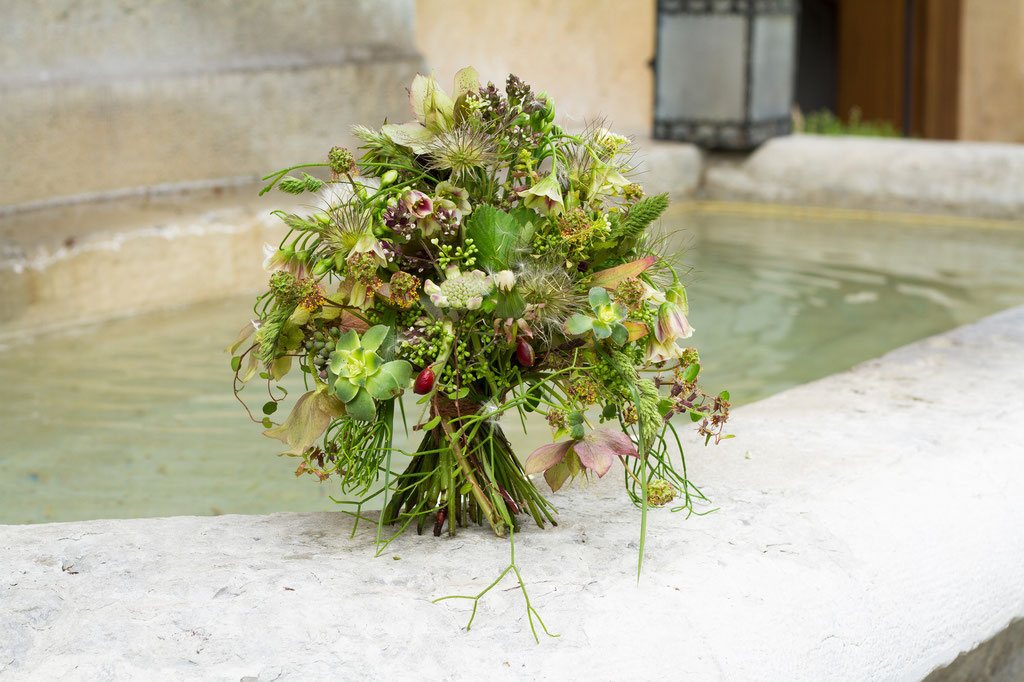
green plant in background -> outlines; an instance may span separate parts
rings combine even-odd
[[[798,126],[797,132],[825,135],[842,135],[880,137],[901,137],[902,133],[894,127],[892,123],[887,121],[862,121],[860,108],[855,107],[850,110],[847,122],[842,121],[830,111],[825,109],[808,114],[803,120],[802,126]]]

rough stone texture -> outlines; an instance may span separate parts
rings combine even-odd
[[[0,207],[52,200],[61,196],[108,192],[163,183],[260,176],[289,164],[320,161],[333,144],[352,144],[348,126],[409,116],[404,88],[423,64],[414,48],[414,1],[396,0],[336,3],[325,0],[226,2],[143,2],[104,0],[88,3],[14,0],[0,28],[0,157],[9,160],[0,171]]]
[[[0,677],[7,679],[330,679],[502,679],[919,680],[1024,617],[1024,536],[1019,531],[1024,512],[1024,393],[1024,310],[1023,306],[891,353],[877,360],[737,410],[731,429],[739,436],[707,451],[687,440],[689,470],[720,510],[688,520],[665,512],[651,512],[642,581],[635,576],[639,516],[622,496],[620,476],[552,497],[562,508],[561,526],[546,530],[527,529],[516,538],[516,556],[534,604],[558,638],[532,643],[520,593],[509,579],[484,599],[471,632],[463,630],[471,605],[457,600],[431,604],[432,597],[477,592],[508,563],[508,544],[474,528],[445,538],[402,536],[375,559],[371,552],[372,525],[363,523],[350,540],[351,519],[338,513],[173,518],[0,527]]]
[[[705,172],[704,193],[712,198],[850,207],[871,210],[913,211],[1024,220],[1024,146],[1007,144],[927,141],[830,136],[796,135],[770,140],[739,165],[729,162],[710,165]]]
[[[278,192],[259,199],[255,185],[206,192],[70,205],[0,217],[0,271],[0,338],[146,311],[179,306],[257,291],[265,285],[267,275],[262,266],[262,243],[278,243],[287,229],[270,211],[276,209],[293,210],[318,203],[309,195],[293,196]]]
[[[1018,619],[1007,628],[975,649],[960,655],[949,665],[934,671],[923,682],[1019,682],[1024,679],[1024,619]]]

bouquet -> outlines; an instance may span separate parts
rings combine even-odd
[[[236,395],[257,376],[266,382],[270,397],[256,421],[293,456],[302,460],[297,473],[337,479],[357,511],[373,500],[383,509],[376,523],[440,533],[471,524],[486,524],[500,537],[529,518],[539,526],[555,522],[556,511],[530,477],[540,473],[553,493],[574,478],[603,477],[620,462],[628,498],[643,511],[677,502],[673,509],[691,511],[701,492],[688,481],[671,416],[688,415],[707,439],[720,439],[729,408],[728,394],[707,395],[696,384],[701,367],[696,351],[681,343],[693,333],[677,265],[650,229],[669,205],[666,195],[648,196],[629,179],[633,170],[631,141],[596,123],[573,135],[554,124],[553,100],[510,74],[503,91],[490,83],[482,88],[474,68],[459,70],[450,96],[431,78],[418,75],[408,90],[414,121],[373,129],[357,126],[353,134],[363,142],[359,159],[342,147],[331,148],[326,162],[295,166],[267,176],[268,185],[293,194],[316,193],[324,206],[306,215],[275,211],[289,231],[278,247],[267,248],[268,290],[256,300],[255,317],[231,348]],[[523,425],[531,413],[544,418],[553,438],[521,461],[502,424]],[[281,423],[272,421],[284,396],[275,383],[297,367],[308,388]],[[395,445],[400,421],[420,437],[416,449],[405,453]],[[329,167],[329,182],[299,169]],[[404,470],[395,466],[401,454],[409,458]]]

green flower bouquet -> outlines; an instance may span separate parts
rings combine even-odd
[[[620,461],[627,495],[641,510],[669,505],[692,513],[701,493],[688,480],[671,416],[688,414],[708,440],[719,439],[729,410],[728,393],[710,396],[698,389],[699,357],[682,342],[691,335],[686,295],[675,264],[651,229],[669,204],[666,195],[649,196],[628,179],[633,169],[631,141],[595,124],[574,135],[554,124],[553,100],[510,75],[503,91],[491,84],[481,87],[475,69],[460,70],[450,96],[432,78],[417,76],[408,91],[414,121],[353,130],[363,144],[360,159],[340,146],[330,150],[326,162],[300,165],[271,174],[265,190],[318,194],[324,207],[307,215],[276,212],[289,231],[278,247],[267,248],[268,290],[256,300],[255,317],[231,348],[236,396],[257,376],[267,382],[271,397],[256,420],[300,462],[298,472],[338,480],[357,518],[371,501],[381,508],[377,538],[386,526],[432,528],[435,535],[471,524],[486,524],[500,537],[529,519],[541,527],[556,520],[555,509],[530,477],[541,473],[553,493],[571,479],[605,475]],[[504,430],[503,416],[524,427],[531,412],[546,419],[553,437],[521,462]],[[283,396],[273,385],[297,366],[308,388],[281,423],[272,421]],[[396,445],[399,420],[420,436],[418,447],[405,453]],[[319,165],[330,170],[327,182],[299,170]]]

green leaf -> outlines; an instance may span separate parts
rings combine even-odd
[[[573,314],[566,322],[564,326],[566,332],[575,335],[579,335],[591,331],[593,325],[596,320],[594,318],[579,314]]]
[[[441,419],[440,415],[437,415],[425,424],[423,426],[423,430],[429,431],[437,427],[440,423]]]
[[[613,327],[599,320],[594,320],[592,324],[592,329],[596,337],[602,340],[612,335]],[[626,334],[628,338],[628,331]]]
[[[265,415],[270,415],[277,411],[278,403],[274,401],[269,401],[263,405],[262,410]]]
[[[683,377],[684,381],[691,382],[695,380],[701,369],[701,366],[697,363],[693,363],[687,367],[687,368],[684,372]]]
[[[477,206],[466,222],[466,236],[473,239],[478,252],[477,263],[485,269],[496,271],[507,269],[514,249],[520,241],[521,227],[510,214],[488,205]]]
[[[336,350],[342,350],[353,351],[360,347],[360,342],[357,332],[353,329],[351,329],[339,338],[336,344]]]
[[[719,393],[719,397],[726,401],[730,401],[730,394],[728,390],[723,390],[723,391]]]
[[[407,387],[411,379],[412,367],[408,361],[402,360],[395,360],[384,364],[380,369],[380,372],[392,376],[399,388],[403,389]]]
[[[611,303],[611,300],[607,290],[602,287],[592,287],[589,292],[589,300],[591,307],[595,308],[602,305],[607,305]]]
[[[366,382],[366,388],[373,398],[380,400],[388,400],[400,394],[401,390],[398,383],[392,374],[384,372],[380,372],[368,378]]]
[[[388,333],[389,329],[383,325],[375,325],[367,330],[363,335],[361,344],[364,349],[371,351],[375,351],[380,347]]]
[[[366,389],[360,389],[353,400],[346,403],[346,410],[349,416],[356,420],[365,421],[373,421],[376,416],[376,405],[372,397]]]
[[[689,414],[692,422],[696,422],[700,421],[703,417],[703,415],[699,413],[690,410]]]
[[[333,392],[336,397],[344,403],[348,403],[355,398],[360,388],[345,378],[338,378],[333,387]]]
[[[621,324],[617,323],[611,327],[611,340],[618,345],[622,345],[627,342],[629,336],[629,332],[626,327]]]
[[[273,421],[268,417],[264,417],[262,421],[262,424],[265,428],[270,429],[273,425]]]
[[[236,372],[240,370],[242,357],[236,356],[231,358],[231,369]]]

